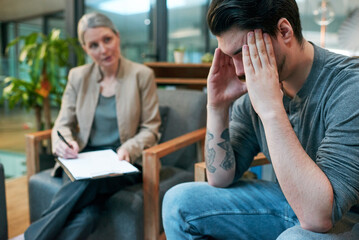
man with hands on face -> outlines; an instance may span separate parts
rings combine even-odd
[[[349,210],[359,201],[359,107],[359,61],[321,49],[303,38],[296,0],[212,0],[207,16],[208,25],[219,42],[207,81],[208,99],[207,115],[206,160],[208,183],[189,183],[178,185],[166,193],[163,205],[163,220],[167,239],[328,239],[359,238],[358,230],[352,227],[359,219],[353,220],[354,216]],[[262,152],[271,161],[278,183],[256,180],[239,179],[249,167],[257,152]],[[240,80],[245,77],[245,82]]]

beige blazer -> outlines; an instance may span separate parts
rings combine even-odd
[[[120,66],[117,78],[116,96],[116,106],[118,127],[121,143],[121,148],[125,148],[129,152],[132,163],[141,156],[143,150],[156,144],[159,138],[159,127],[161,122],[160,117],[158,100],[153,70],[141,64],[135,63],[121,57],[120,62]],[[52,150],[55,152],[56,147],[60,140],[57,135],[57,129],[61,132],[65,139],[77,141],[81,151],[86,145],[88,141],[100,92],[100,83],[102,76],[99,66],[94,63],[74,68],[69,72],[68,82],[62,98],[61,108],[52,131]]]

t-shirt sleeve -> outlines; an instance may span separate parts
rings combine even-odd
[[[230,139],[232,147],[234,152],[236,163],[236,171],[234,181],[237,181],[249,167],[253,160],[254,156],[256,156],[260,150],[258,142],[255,133],[252,119],[251,115],[254,111],[251,105],[250,99],[247,94],[246,94],[234,102],[232,106],[231,116],[229,125],[230,131]]]
[[[326,130],[325,135],[317,152],[316,161],[318,165],[326,175],[331,183],[334,194],[334,200],[332,217],[333,223],[337,222],[354,204],[358,203],[359,195],[359,104],[359,76],[348,76],[343,73],[340,77],[344,80],[339,82],[327,99],[321,99],[324,101],[323,110],[323,116]]]

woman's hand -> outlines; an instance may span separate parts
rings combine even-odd
[[[231,103],[238,98],[247,92],[246,83],[241,81],[236,74],[235,67],[232,58],[225,54],[218,48],[215,51],[214,58],[208,77],[207,81],[208,101],[208,106],[214,108],[228,108]]]
[[[272,117],[276,115],[278,111],[283,107],[283,101],[282,103],[283,94],[279,80],[278,71],[274,52],[272,42],[268,34],[262,34],[262,30],[256,30],[253,32],[248,32],[248,45],[243,46],[243,64],[245,72],[249,96],[253,107],[262,120],[262,121],[268,117]]]
[[[119,158],[119,160],[124,160],[128,162],[130,162],[130,156],[127,150],[122,148],[120,148],[117,150],[117,154]]]
[[[59,143],[56,148],[55,152],[57,156],[68,159],[75,158],[77,157],[79,151],[79,147],[77,142],[72,140],[73,141],[68,141],[72,148],[71,148],[66,144],[62,141],[59,141]]]

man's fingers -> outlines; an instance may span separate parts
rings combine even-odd
[[[220,52],[219,48],[216,48],[215,51],[213,61],[210,69],[210,73],[214,73],[218,72],[219,68],[220,70],[219,63],[219,58]]]
[[[257,50],[261,64],[262,67],[268,66],[269,64],[268,55],[265,43],[263,37],[262,31],[261,29],[257,29],[254,31],[255,37],[255,39]]]
[[[242,48],[242,56],[244,71],[247,79],[249,80],[250,76],[252,76],[254,73],[254,69],[252,65],[251,59],[249,51],[249,49],[248,45],[243,45]]]
[[[252,65],[254,69],[255,70],[257,71],[262,68],[262,65],[258,54],[254,32],[248,32],[247,36],[248,42],[249,52],[251,60]]]
[[[270,65],[271,65],[277,69],[276,61],[273,47],[271,39],[268,33],[264,33],[263,36],[266,49],[268,60]]]

